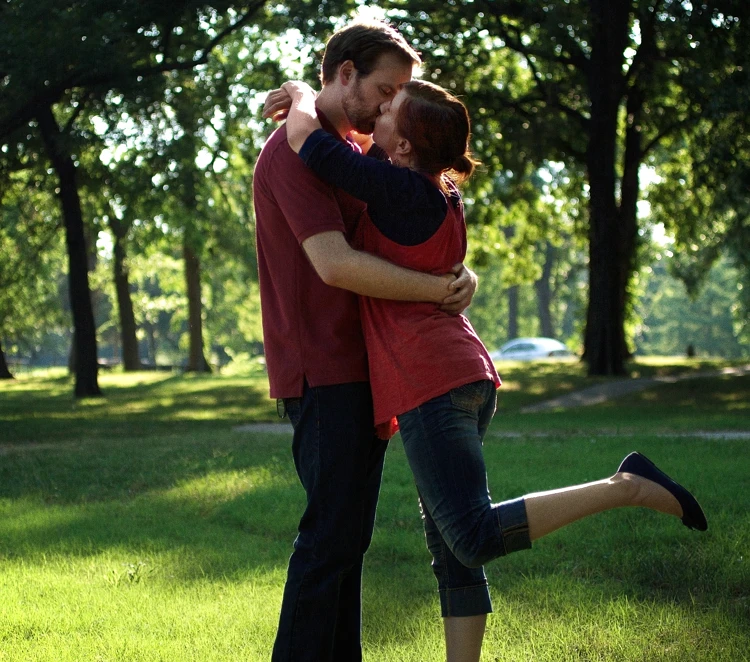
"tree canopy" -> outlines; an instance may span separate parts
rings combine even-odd
[[[662,149],[680,142],[690,146],[699,134],[729,121],[730,108],[717,108],[716,95],[736,98],[736,85],[747,86],[741,60],[734,59],[735,50],[744,49],[748,8],[738,3],[718,2],[693,3],[664,0],[610,2],[596,0],[556,3],[541,1],[499,3],[486,0],[447,3],[437,6],[418,0],[390,2],[412,38],[425,54],[433,79],[465,96],[473,109],[476,146],[484,160],[498,173],[512,172],[516,180],[536,171],[546,161],[561,161],[569,171],[586,175],[578,196],[586,205],[588,245],[589,297],[584,350],[591,374],[622,374],[629,349],[625,330],[642,235],[638,214],[641,169]],[[721,189],[713,189],[714,194],[727,201]]]
[[[289,77],[317,78],[317,54],[330,33],[362,4],[351,0],[317,2],[175,2],[10,0],[0,4],[0,304],[0,350],[54,327],[67,339],[63,311],[72,315],[77,394],[96,395],[97,343],[105,336],[131,370],[156,361],[157,353],[192,370],[262,351],[257,296],[251,187],[253,162],[271,126],[260,121],[257,95]],[[381,10],[424,55],[424,75],[464,97],[473,119],[472,149],[484,164],[465,189],[472,261],[484,280],[470,315],[490,345],[522,331],[564,336],[585,355],[591,374],[619,374],[636,341],[649,279],[666,278],[663,268],[652,269],[651,229],[660,223],[674,240],[668,265],[695,296],[722,255],[729,259],[744,284],[736,293],[736,328],[750,311],[750,257],[747,106],[750,101],[748,5],[727,0],[693,3],[675,0],[592,0],[497,2],[490,0],[390,0]],[[68,304],[58,304],[62,251],[61,230],[67,252]]]
[[[207,62],[214,48],[230,35],[251,22],[263,7],[264,2],[238,3],[212,3],[196,2],[158,3],[124,2],[116,6],[96,0],[60,3],[17,1],[3,4],[0,12],[4,27],[0,41],[0,91],[0,138],[3,142],[2,153],[12,163],[31,163],[42,157],[40,152],[27,149],[40,135],[44,153],[58,177],[57,190],[65,226],[69,262],[68,275],[75,336],[76,395],[83,396],[99,395],[97,375],[98,363],[95,324],[88,281],[88,250],[79,192],[79,164],[73,149],[82,137],[76,123],[95,101],[99,106],[117,103],[120,95],[138,105],[147,105],[162,97],[169,82],[168,73],[191,71]]]

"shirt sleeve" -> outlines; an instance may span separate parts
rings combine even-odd
[[[429,239],[437,230],[445,219],[447,208],[445,196],[427,177],[411,169],[397,166],[377,158],[385,153],[379,146],[372,156],[358,153],[323,130],[317,130],[308,137],[299,153],[300,158],[322,179],[367,203],[369,216],[378,229],[388,238],[401,245],[417,245]]]
[[[303,164],[284,139],[277,144],[273,157],[267,161],[268,165],[267,181],[274,199],[287,221],[299,244],[314,235],[329,231],[340,231],[346,235],[346,229],[339,205],[332,187]]]

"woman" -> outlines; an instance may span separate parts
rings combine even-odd
[[[427,541],[439,587],[449,662],[477,661],[491,604],[483,564],[507,553],[530,547],[532,541],[585,516],[620,506],[644,506],[682,518],[684,525],[704,531],[707,526],[703,512],[694,497],[638,453],[630,454],[611,478],[493,504],[489,497],[481,442],[494,413],[499,378],[487,352],[465,317],[445,314],[433,304],[417,304],[362,297],[362,322],[367,344],[376,423],[386,428],[395,416],[419,493]],[[325,180],[368,203],[356,236],[357,247],[413,269],[442,275],[466,255],[466,235],[462,201],[456,183],[472,174],[475,164],[468,150],[470,124],[465,106],[441,87],[422,81],[411,81],[389,102],[383,104],[372,135],[376,145],[365,156],[322,129],[316,115],[314,91],[303,83],[286,83],[283,89],[293,98],[286,125],[290,147]]]

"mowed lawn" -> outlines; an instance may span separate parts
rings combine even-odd
[[[288,427],[247,429],[249,423],[279,423],[263,376],[233,377],[146,373],[101,375],[105,398],[75,402],[65,373],[28,374],[0,385],[0,661],[252,661],[269,660],[287,562],[304,498],[290,459]],[[678,520],[641,509],[621,509],[586,519],[535,543],[534,549],[497,560],[487,568],[496,612],[490,617],[483,661],[650,660],[742,661],[750,656],[750,376],[724,376],[667,383],[596,407],[531,414],[519,413],[522,406],[590,385],[579,364],[499,364],[504,378],[500,409],[486,439],[485,452],[494,500],[609,476],[627,452],[639,449],[697,494],[708,514],[709,532],[688,531]],[[375,536],[366,564],[364,598],[364,659],[374,662],[430,662],[445,659],[437,597],[423,538],[412,479],[397,436],[389,448]],[[717,369],[725,364],[651,361],[632,364],[637,376]]]

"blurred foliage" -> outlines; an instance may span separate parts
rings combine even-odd
[[[70,337],[64,278],[66,269],[53,183],[32,117],[37,104],[52,103],[75,163],[86,224],[93,295],[103,358],[116,358],[118,322],[111,278],[114,242],[122,242],[143,360],[178,365],[185,359],[187,312],[181,246],[188,239],[201,260],[205,340],[213,363],[246,360],[262,351],[252,208],[252,169],[259,150],[274,126],[259,119],[264,92],[292,76],[315,84],[325,39],[358,8],[389,18],[424,55],[424,76],[449,88],[468,103],[473,123],[472,149],[483,164],[465,189],[470,239],[468,262],[480,273],[481,287],[468,314],[489,347],[502,343],[511,327],[508,290],[515,287],[519,298],[517,329],[524,334],[542,333],[544,308],[552,332],[580,353],[587,296],[589,185],[585,170],[586,126],[591,108],[584,63],[591,49],[587,2],[522,2],[394,0],[377,7],[353,0],[283,3],[248,2],[110,3],[99,0],[68,2],[16,0],[0,4],[0,275],[0,337],[11,355],[63,357]],[[750,154],[747,7],[733,2],[687,3],[633,0],[626,66],[646,99],[638,124],[652,176],[647,193],[651,211],[639,215],[638,258],[629,285],[628,333],[639,349],[682,352],[686,337],[673,328],[686,306],[664,265],[697,295],[704,283],[717,299],[713,277],[726,287],[726,306],[711,312],[711,325],[732,330],[735,346],[723,334],[707,352],[748,352],[748,313],[750,306],[747,164]],[[660,222],[675,239],[670,257],[649,238]],[[657,47],[658,66],[648,71],[644,47]],[[620,140],[629,125],[623,108]],[[714,277],[710,268],[725,255]],[[737,288],[728,273],[744,284]]]
[[[647,278],[647,285],[639,304],[643,321],[636,330],[635,341],[639,354],[676,355],[687,355],[689,345],[698,357],[710,357],[741,358],[750,356],[750,335],[747,321],[738,302],[738,296],[744,288],[737,270],[728,258],[721,258],[712,267],[703,279],[702,286],[692,297],[683,282],[670,275],[670,260],[665,255],[654,263]]]

